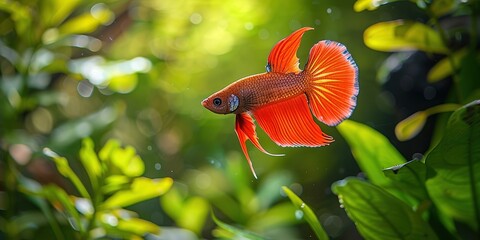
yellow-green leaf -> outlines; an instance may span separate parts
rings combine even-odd
[[[130,189],[126,190],[119,191],[109,198],[102,204],[101,204],[100,208],[107,209],[123,207],[131,205],[151,198],[157,197],[167,192],[171,187],[173,183],[173,179],[169,178],[150,179],[150,178],[139,177],[134,179]]]
[[[155,234],[159,234],[160,230],[159,226],[151,222],[138,218],[129,218],[127,219],[121,219],[119,220],[117,228],[124,231],[133,233],[140,236],[143,236],[148,233]]]
[[[98,178],[100,177],[101,173],[101,166],[99,162],[98,158],[94,150],[94,144],[92,139],[88,138],[87,138],[82,141],[82,148],[81,148],[79,153],[80,157],[80,159],[95,190],[98,184]]]
[[[453,53],[449,58],[448,56],[439,61],[438,63],[431,68],[427,76],[427,80],[430,82],[436,82],[440,80],[444,79],[449,76],[454,72],[454,67],[455,67],[458,68],[462,59],[468,53],[467,49],[463,49]],[[453,62],[454,66],[453,68],[452,66],[452,60]]]
[[[423,128],[427,119],[428,115],[423,111],[419,111],[398,123],[395,128],[395,133],[398,140],[403,141],[409,140],[417,135]]]
[[[134,177],[142,175],[145,167],[142,159],[136,154],[136,150],[130,146],[126,146],[128,147],[114,149],[111,155],[111,162],[120,169],[122,173],[130,177]]]
[[[109,22],[115,15],[103,4],[96,4],[90,12],[82,14],[69,20],[63,24],[59,28],[59,34],[80,34],[89,33],[95,31],[101,24],[105,24]]]
[[[446,54],[449,50],[444,44],[438,32],[426,25],[419,22],[403,20],[395,20],[397,21],[381,22],[373,25],[366,29],[364,33],[364,41],[367,46],[375,50],[390,52],[403,51],[420,50],[433,53],[441,53]]]
[[[113,151],[120,147],[120,145],[121,145],[119,141],[115,139],[111,139],[107,141],[107,142],[104,146],[100,151],[99,154],[99,158],[103,161],[110,161],[110,158]]]
[[[391,2],[402,1],[400,0],[357,0],[354,4],[354,9],[356,12],[360,12],[366,10],[374,10],[378,8],[380,6]]]

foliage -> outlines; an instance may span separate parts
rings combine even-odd
[[[144,167],[143,162],[132,147],[128,146],[124,148],[120,147],[120,142],[110,139],[97,155],[94,151],[92,139],[83,139],[83,145],[80,151],[80,159],[90,180],[90,184],[84,184],[72,169],[67,159],[58,155],[50,149],[45,149],[44,153],[53,159],[58,170],[63,176],[71,181],[79,195],[70,194],[60,187],[52,184],[43,186],[31,179],[16,174],[20,181],[19,190],[27,195],[44,211],[51,211],[45,205],[48,201],[60,215],[56,216],[55,219],[48,219],[53,228],[56,239],[61,239],[67,236],[79,239],[94,239],[108,237],[132,238],[145,236],[147,234],[160,234],[160,229],[156,224],[139,218],[137,214],[123,208],[162,195],[169,190],[173,182],[171,178],[153,179],[142,177]],[[26,219],[22,221],[16,221],[17,226],[12,230],[6,228],[10,236],[22,236],[21,230],[43,226],[42,219],[35,221]],[[69,231],[58,229],[62,225],[71,226]],[[132,169],[141,169],[133,173]]]
[[[123,0],[119,1],[74,0],[16,1],[0,0],[0,218],[0,238],[27,239],[145,238],[152,239],[242,238],[259,239],[352,238],[359,234],[365,238],[465,238],[477,236],[479,223],[478,166],[479,82],[475,80],[479,70],[477,20],[480,9],[478,1],[436,0],[357,0],[353,6],[347,1],[218,1]],[[309,47],[321,39],[337,40],[347,45],[359,66],[361,91],[352,120],[345,121],[336,129],[321,127],[337,141],[321,149],[295,148],[278,150],[286,153],[286,157],[270,159],[254,151],[250,152],[259,174],[258,181],[252,178],[238,146],[231,119],[204,111],[199,104],[204,97],[239,78],[263,71],[268,52],[278,40],[302,26],[315,26],[315,31],[306,35],[298,53],[301,63],[305,64]],[[373,77],[377,70],[379,77],[390,74],[395,69],[378,68],[386,53],[413,52],[423,52],[436,60],[432,68],[419,64],[412,68],[427,71],[424,79],[413,80],[430,84],[444,84],[453,78],[446,101],[422,108],[396,125],[395,131],[398,141],[411,142],[437,119],[435,131],[429,150],[411,160],[395,143],[389,106]],[[259,137],[266,148],[276,148],[260,130]],[[388,58],[383,66],[393,64]],[[94,143],[104,145],[96,150]]]

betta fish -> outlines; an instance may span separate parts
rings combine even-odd
[[[335,126],[351,115],[356,105],[356,97],[359,91],[358,80],[358,68],[351,55],[341,43],[328,40],[320,41],[311,48],[308,59],[303,71],[299,67],[299,60],[296,55],[302,37],[305,32],[314,28],[304,27],[278,42],[273,48],[268,57],[266,72],[245,77],[234,82],[202,101],[203,106],[214,113],[223,114],[236,114],[235,130],[242,150],[247,160],[254,177],[257,178],[246,147],[246,141],[250,140],[255,147],[268,155],[277,156],[282,154],[272,154],[268,152],[260,145],[255,129],[254,118],[257,123],[276,144],[283,147],[317,147],[327,145],[333,141],[332,137],[324,133],[313,119],[312,115],[321,122],[330,126]]]

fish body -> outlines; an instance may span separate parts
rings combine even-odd
[[[266,68],[267,72],[246,77],[236,81],[202,101],[203,106],[215,113],[222,114],[236,114],[235,130],[252,172],[256,178],[256,175],[245,144],[246,140],[250,140],[258,149],[267,154],[277,156],[269,153],[262,147],[258,141],[253,120],[254,117],[258,124],[276,144],[286,147],[296,147],[300,146],[315,147],[327,145],[333,142],[333,138],[324,133],[314,121],[313,116],[327,125],[334,126],[350,116],[356,105],[356,97],[359,91],[358,80],[358,69],[353,59],[343,44],[328,40],[320,41],[311,48],[308,61],[303,71],[300,69],[296,53],[304,32],[314,28],[305,27],[296,31],[276,44],[269,55]]]
[[[243,78],[229,85],[217,93],[217,97],[221,99],[226,99],[233,94],[239,98],[239,106],[235,109],[226,108],[222,109],[213,108],[212,111],[221,114],[230,114],[228,113],[238,114],[257,109],[274,102],[287,100],[289,98],[300,94],[306,91],[307,85],[307,80],[304,74],[302,72],[298,74],[292,73],[282,74],[284,73],[263,73]]]

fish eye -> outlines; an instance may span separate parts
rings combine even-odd
[[[220,98],[216,98],[213,100],[213,104],[218,107],[219,106],[222,104],[222,100]]]

